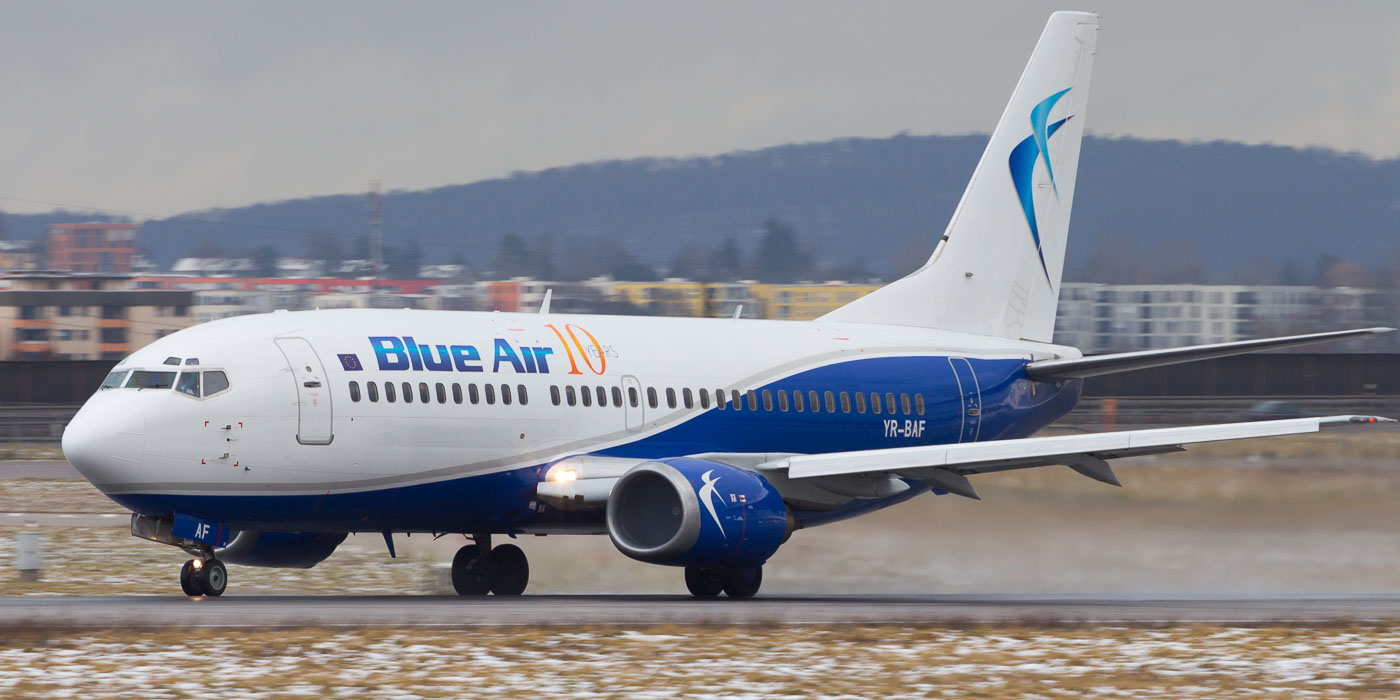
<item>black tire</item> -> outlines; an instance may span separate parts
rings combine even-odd
[[[480,549],[477,545],[467,545],[460,548],[454,557],[451,570],[453,587],[459,595],[483,596],[490,592],[490,582],[487,575],[486,561],[479,555]]]
[[[203,594],[213,597],[217,597],[223,594],[226,588],[228,580],[226,566],[217,559],[210,559],[203,562],[203,566],[198,570],[196,578]]]
[[[204,592],[198,581],[194,565],[194,560],[187,560],[182,567],[180,573],[180,582],[181,588],[184,594],[191,597],[195,597],[202,596]]]
[[[762,582],[762,567],[736,567],[725,570],[723,577],[723,590],[728,597],[735,599],[744,599],[753,597],[758,592]]]
[[[491,591],[497,596],[517,596],[522,594],[527,587],[529,576],[529,567],[527,557],[519,547],[511,544],[505,544],[493,548],[488,557],[488,567]]]
[[[724,589],[724,581],[718,570],[705,567],[686,567],[684,571],[686,587],[692,596],[699,599],[710,599],[717,598]]]

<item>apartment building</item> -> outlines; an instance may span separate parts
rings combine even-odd
[[[189,291],[135,290],[130,288],[131,278],[122,276],[92,276],[34,273],[9,276],[0,292],[0,322],[9,330],[0,334],[0,360],[60,359],[119,360],[134,350],[170,333],[192,325],[194,321],[190,311],[194,295]]]
[[[139,225],[133,224],[98,222],[60,224],[50,226],[47,242],[48,268],[81,273],[124,274],[133,272],[136,255]]]

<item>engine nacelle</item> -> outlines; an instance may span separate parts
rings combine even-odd
[[[348,533],[310,533],[241,531],[224,549],[218,551],[216,557],[227,563],[251,566],[282,568],[311,568],[331,555],[337,547],[346,537]]]
[[[761,566],[786,540],[795,526],[779,493],[758,474],[715,462],[688,457],[641,463],[625,473],[614,486],[607,504],[606,525],[613,544],[626,556],[649,563],[682,566]]]

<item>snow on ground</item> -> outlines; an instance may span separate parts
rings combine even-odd
[[[638,629],[590,628],[431,630],[269,630],[141,632],[118,630],[70,636],[39,630],[0,643],[0,695],[70,697],[338,697],[371,693],[376,697],[516,696],[755,697],[790,695],[821,697],[1218,697],[1248,695],[1299,697],[1394,697],[1400,693],[1400,628],[1238,628],[1186,627],[1152,630],[1105,628],[1039,629],[781,628],[666,627]]]

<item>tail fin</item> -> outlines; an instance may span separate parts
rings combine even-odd
[[[942,238],[928,262],[916,272],[824,316],[825,320],[919,326],[994,336],[1049,342],[1053,333],[1098,24],[1098,15],[1074,12],[1055,12],[1050,18],[1007,107]]]

